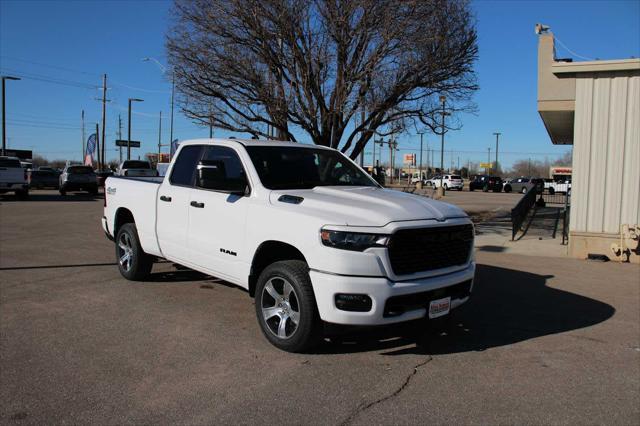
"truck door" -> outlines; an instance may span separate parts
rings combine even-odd
[[[157,210],[157,223],[156,227],[159,245],[163,255],[169,259],[178,261],[182,260],[190,261],[187,236],[188,232],[191,195],[194,187],[196,168],[202,152],[203,145],[188,145],[181,148],[170,173],[164,180],[158,191]]]
[[[221,146],[205,146],[201,161],[198,165],[195,188],[192,193],[190,204],[189,239],[190,255],[196,264],[210,271],[217,276],[242,280],[248,276],[248,257],[245,251],[245,228],[248,208],[251,198],[242,193],[248,186],[247,176],[241,160],[233,148]]]

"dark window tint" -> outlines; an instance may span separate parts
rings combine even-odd
[[[200,159],[202,149],[202,145],[194,145],[190,146],[185,146],[180,152],[176,160],[171,173],[170,182],[175,185],[192,186],[194,185],[194,180],[197,164]]]
[[[209,146],[205,148],[202,160],[205,161],[212,162],[218,169],[220,173],[220,178],[227,181],[245,182],[246,180],[245,172],[240,159],[235,151],[231,148],[219,146]]]
[[[21,168],[21,164],[19,160],[15,159],[8,159],[4,158],[6,159],[0,159],[0,167],[11,168]]]
[[[366,174],[337,151],[322,149],[295,147],[249,146],[247,150],[264,186],[269,189],[309,189],[318,186],[376,186],[375,182]]]
[[[146,161],[130,160],[128,160],[123,163],[122,169],[151,169],[150,163]]]
[[[451,179],[458,180],[462,179],[461,178],[461,176],[457,175],[453,175],[452,174]]]
[[[89,174],[94,173],[93,169],[91,167],[87,166],[77,166],[73,167],[69,167],[66,172],[69,174]]]

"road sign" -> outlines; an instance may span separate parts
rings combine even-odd
[[[480,168],[492,168],[492,163],[480,163]]]
[[[128,145],[128,141],[126,140],[116,140],[116,146],[127,147]],[[131,141],[130,144],[131,147],[135,148],[139,148],[141,143],[140,141]]]
[[[415,153],[413,154],[404,154],[403,160],[404,164],[409,165],[415,165],[416,163],[416,155]]]

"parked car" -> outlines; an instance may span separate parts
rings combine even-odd
[[[64,196],[67,192],[74,191],[86,191],[94,195],[98,193],[98,186],[96,174],[90,166],[75,165],[73,166],[66,166],[59,178],[59,193]]]
[[[149,161],[133,160],[124,160],[120,165],[116,173],[116,174],[120,176],[141,177],[154,177],[158,176],[157,170],[153,169]]]
[[[230,139],[184,141],[173,158],[167,177],[141,180],[117,176],[107,178],[102,226],[108,237],[114,240],[117,265],[122,276],[130,280],[147,280],[155,259],[162,258],[223,279],[246,289],[255,300],[256,317],[263,334],[276,347],[289,351],[303,351],[321,340],[322,322],[356,325],[380,325],[445,316],[469,299],[473,285],[475,266],[473,258],[473,225],[466,213],[458,207],[424,197],[383,188],[339,151],[325,147],[285,142]]]
[[[105,182],[108,177],[113,175],[114,173],[112,170],[108,169],[104,170],[97,170],[95,171],[98,187],[104,187]]]
[[[508,193],[513,191],[514,192],[526,193],[528,191],[533,187],[537,187],[538,192],[540,193],[544,191],[544,179],[540,178],[521,177],[512,180],[509,184],[504,185],[504,191]]]
[[[566,180],[568,181],[556,181],[551,184],[548,188],[548,192],[551,194],[555,194],[556,192],[561,193],[570,193],[571,191],[571,181]]]
[[[60,173],[56,172],[52,170],[44,169],[40,169],[31,171],[31,179],[29,185],[30,188],[39,189],[47,188],[51,188],[58,189],[59,185],[59,179]]]
[[[464,185],[462,178],[458,175],[442,175],[442,181],[439,175],[433,177],[427,181],[427,185],[436,188],[440,187],[441,181],[443,187],[447,190],[452,189],[462,190]]]
[[[469,186],[469,190],[472,191],[479,189],[485,192],[491,191],[496,192],[501,192],[503,186],[502,179],[496,176],[482,175],[477,175],[470,181]]]
[[[23,197],[28,196],[28,171],[22,167],[20,160],[16,157],[0,156],[0,195],[9,192],[14,192],[16,196]]]

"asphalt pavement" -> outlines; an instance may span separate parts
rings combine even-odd
[[[640,416],[640,267],[629,265],[478,251],[478,271],[472,301],[458,310],[440,329],[331,329],[332,337],[311,354],[289,354],[272,347],[262,336],[254,316],[253,301],[245,291],[219,280],[163,262],[154,266],[151,282],[131,283],[117,273],[113,244],[105,238],[100,227],[102,198],[82,195],[59,196],[53,191],[33,191],[29,201],[16,201],[11,197],[0,197],[0,424],[84,423],[113,424],[237,424],[260,423],[301,424],[525,424],[639,424]],[[479,194],[489,198],[508,194]]]

